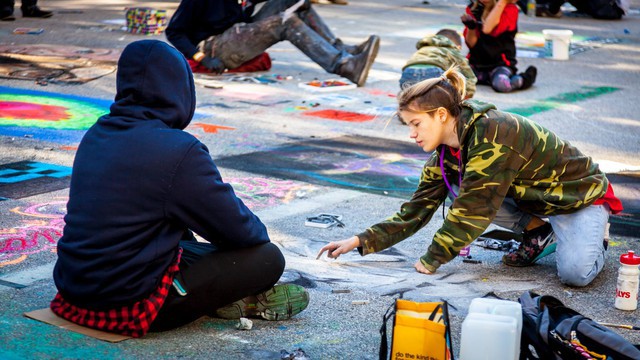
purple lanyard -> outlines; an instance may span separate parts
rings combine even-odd
[[[445,174],[444,163],[444,154],[446,150],[446,146],[442,144],[442,147],[440,155],[440,167],[445,184],[449,191],[453,194],[454,198],[458,196],[454,191],[447,178]],[[458,171],[459,179],[459,186],[461,186],[462,180],[462,172],[461,174],[462,166],[461,159],[462,158],[458,157],[458,163],[459,167]]]

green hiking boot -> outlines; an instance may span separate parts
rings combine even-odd
[[[262,293],[244,298],[221,308],[217,309],[216,313],[218,317],[226,319],[237,319],[241,317],[260,317],[266,320],[270,320],[275,321],[288,319],[304,310],[308,306],[309,300],[308,292],[301,286],[293,284],[284,284],[275,286],[271,289]]]
[[[532,230],[524,232],[522,241],[518,249],[503,256],[502,260],[505,265],[519,267],[531,266],[537,261],[546,256],[554,252],[556,248],[556,236],[550,224],[546,222],[546,224]]]

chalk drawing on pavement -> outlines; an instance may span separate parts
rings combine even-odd
[[[210,124],[200,123],[192,123],[191,126],[193,127],[197,127],[201,128],[204,132],[209,133],[214,133],[212,134],[218,133],[219,130],[235,130],[235,128],[226,126]]]
[[[70,167],[52,164],[28,161],[22,161],[13,163],[0,165],[0,197],[16,199],[67,188],[69,185],[72,168]]]
[[[303,181],[314,184],[339,187],[405,198],[415,191],[423,165],[429,155],[413,144],[405,142],[360,136],[345,136],[340,138],[300,142],[273,149],[217,159],[218,166],[281,178]]]
[[[46,129],[69,130],[86,130],[101,116],[108,112],[111,101],[102,100],[84,97],[37,91],[0,87],[0,126],[30,127]]]
[[[14,213],[28,217],[23,222],[22,226],[11,228],[0,229],[0,268],[3,267],[20,263],[27,259],[29,255],[47,251],[55,251],[58,239],[62,236],[64,224],[64,216],[66,213],[66,200],[57,200],[55,201],[32,205],[24,208],[18,207],[11,210]]]
[[[250,208],[254,211],[286,203],[298,198],[302,198],[318,190],[318,187],[308,184],[295,182],[290,180],[280,180],[255,177],[249,178],[227,178],[224,180],[232,185],[237,196]]]
[[[305,116],[316,117],[333,120],[343,121],[350,122],[362,122],[369,121],[375,119],[375,116],[371,115],[354,112],[339,110],[329,109],[324,110],[312,111],[307,111],[303,113]]]
[[[543,112],[560,108],[564,105],[578,102],[614,92],[620,90],[619,88],[611,87],[591,87],[583,86],[577,91],[558,94],[547,98],[535,101],[534,105],[528,107],[514,108],[510,108],[503,111],[515,113],[527,117]]]
[[[67,144],[79,142],[86,131],[101,116],[108,113],[111,101],[78,96],[5,87],[0,86],[0,135],[22,137],[27,136],[35,139]]]

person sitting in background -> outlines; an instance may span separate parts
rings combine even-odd
[[[583,13],[597,19],[612,20],[617,20],[628,14],[630,5],[628,0],[617,0],[613,1],[607,0],[572,0],[568,2],[575,7],[578,13]],[[536,3],[536,16],[543,17],[551,17],[558,18],[562,16],[561,7],[567,0],[538,0]],[[522,4],[526,4],[524,1]]]
[[[421,81],[426,79],[440,77],[444,71],[454,65],[457,65],[459,69],[466,79],[466,98],[472,98],[475,93],[477,79],[473,71],[469,66],[468,60],[460,53],[461,45],[461,37],[455,30],[449,29],[442,29],[433,36],[427,36],[417,42],[416,46],[417,50],[407,62],[403,68],[402,75],[400,79],[400,88],[403,89]]]
[[[378,36],[372,35],[361,45],[347,45],[337,38],[312,7],[308,0],[268,0],[257,13],[253,16],[254,6],[251,1],[241,2],[225,0],[182,0],[166,30],[167,39],[190,60],[193,67],[199,63],[214,73],[221,73],[227,69],[234,69],[262,55],[266,49],[283,40],[288,40],[327,72],[343,76],[359,86],[364,86],[371,66],[377,56],[380,40]],[[206,40],[204,47],[200,50],[197,45]]]
[[[30,18],[49,18],[54,14],[50,11],[46,11],[41,9],[37,6],[37,0],[23,0],[21,3],[21,9],[23,17]],[[0,0],[0,21],[13,21],[16,19],[13,15],[15,3],[15,0]]]
[[[518,9],[515,4],[516,0],[477,0],[472,4],[466,7],[466,13],[461,16],[461,20],[465,25],[464,34],[466,43],[469,49],[468,60],[477,78],[478,84],[489,85],[497,92],[510,92],[516,90],[523,90],[531,87],[537,78],[537,69],[530,65],[524,73],[517,74],[517,67],[515,38],[517,31]]]

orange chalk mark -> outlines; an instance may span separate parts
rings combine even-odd
[[[14,265],[22,262],[27,259],[27,256],[25,255],[21,255],[21,256],[15,259],[3,262],[0,262],[0,267],[8,266],[10,265]]]
[[[217,133],[219,129],[220,130],[235,130],[235,128],[231,127],[217,125],[200,123],[195,123],[191,125],[199,127],[205,132],[208,133]]]
[[[312,111],[308,111],[303,113],[304,115],[329,119],[342,121],[353,122],[363,122],[373,120],[376,116],[353,112],[338,110],[327,109],[327,110]]]

